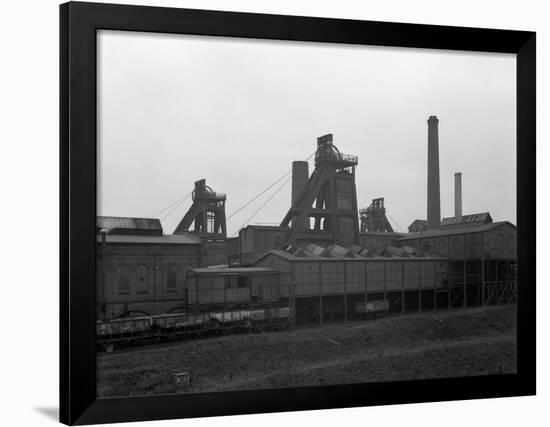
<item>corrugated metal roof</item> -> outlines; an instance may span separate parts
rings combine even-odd
[[[492,219],[488,211],[482,213],[474,214],[443,218],[439,227],[460,226],[491,223]]]
[[[285,226],[270,225],[254,224],[250,224],[243,228],[246,229],[255,229],[262,230],[281,231],[289,231],[289,227]]]
[[[419,219],[415,219],[411,224],[411,225],[416,224],[425,225],[429,224],[427,222],[427,220]]]
[[[294,255],[281,250],[271,250],[258,259],[256,262],[264,258],[268,255],[271,254],[290,261],[306,261],[310,259],[324,262],[343,261],[341,260],[350,261],[382,260],[441,260],[446,258],[430,253],[423,256],[418,256],[410,255],[402,257],[396,256],[382,256],[375,254],[372,256],[358,256],[340,257],[336,258],[332,257],[325,257],[313,255],[306,257]]]
[[[305,250],[313,254],[314,255],[321,256],[325,249],[325,248],[322,247],[313,243],[309,243],[304,246],[304,250]]]
[[[188,234],[168,235],[162,235],[158,236],[154,235],[130,235],[106,234],[106,244],[145,244],[168,245],[198,245],[201,243],[199,239]],[[96,240],[101,243],[102,237],[98,235]]]
[[[391,237],[395,238],[403,236],[407,234],[408,233],[396,232],[383,232],[368,231],[364,232],[360,232],[359,234],[360,236],[381,237]]]
[[[389,256],[394,257],[392,256],[403,257],[409,257],[410,253],[403,248],[399,248],[392,246],[387,246],[384,251],[384,256]]]
[[[99,229],[104,229],[108,232],[116,229],[133,230],[137,230],[160,231],[162,234],[162,226],[159,219],[155,218],[144,218],[124,217],[102,216],[96,216],[96,227]]]
[[[354,255],[352,251],[348,248],[346,248],[336,244],[335,244],[328,246],[325,250],[325,254],[330,256],[339,258],[350,257],[354,257]]]
[[[478,225],[480,224],[465,225],[458,227],[452,227],[441,229],[432,230],[416,233],[411,233],[407,236],[397,239],[399,241],[413,240],[417,239],[442,236],[462,234],[484,232],[507,224],[515,228],[515,225],[507,221],[502,221],[500,222],[496,222]]]
[[[237,275],[252,274],[250,275],[259,274],[263,274],[267,273],[272,274],[278,273],[278,271],[267,267],[209,267],[207,268],[195,268],[188,270],[195,274],[200,275],[216,274],[219,275]]]

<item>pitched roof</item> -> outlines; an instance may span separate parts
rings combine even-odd
[[[397,239],[398,241],[402,241],[433,237],[462,234],[483,232],[491,230],[507,224],[515,228],[517,227],[508,221],[499,221],[501,222],[496,222],[484,224],[479,224],[465,225],[458,227],[449,227],[425,231],[424,232],[412,233],[404,237]]]
[[[409,225],[417,224],[426,225],[428,224],[427,220],[420,219],[416,219]]]
[[[189,234],[167,235],[134,235],[112,234],[105,234],[105,242],[108,244],[140,244],[163,245],[198,245],[201,243],[199,239]],[[102,238],[99,234],[96,239],[97,242],[101,242]]]
[[[273,274],[278,273],[278,271],[267,267],[209,267],[205,268],[193,268],[188,271],[190,271],[197,275],[206,275],[210,274],[225,275],[243,275],[247,274],[251,275],[258,274],[267,274],[265,273]]]
[[[481,213],[473,214],[451,217],[443,218],[440,224],[440,227],[461,226],[477,224],[482,224],[491,223],[492,219],[488,211]]]
[[[324,262],[343,260],[376,260],[384,260],[388,261],[393,260],[440,260],[444,258],[435,254],[423,252],[419,253],[412,251],[407,251],[403,249],[403,253],[400,255],[393,254],[384,250],[382,250],[380,255],[376,254],[367,256],[359,255],[355,255],[350,251],[348,256],[336,257],[325,254],[320,255],[316,255],[306,250],[299,248],[296,252],[290,252],[279,249],[272,250],[266,253],[257,260],[256,262],[271,254],[290,261],[295,261],[318,260]],[[387,255],[382,255],[383,253]]]
[[[254,229],[261,230],[280,231],[288,231],[290,227],[284,226],[271,225],[255,224],[250,224],[243,228],[244,229]]]
[[[135,232],[139,234],[162,234],[163,230],[159,219],[155,218],[143,218],[125,217],[103,216],[96,216],[96,227],[98,231],[103,229],[110,233],[122,232],[123,231],[127,234]]]
[[[407,233],[399,232],[395,232],[395,231],[391,232],[365,231],[366,232],[361,232],[360,231],[359,236],[373,237],[383,237],[394,238],[403,236],[407,234]]]

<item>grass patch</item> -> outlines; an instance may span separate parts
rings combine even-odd
[[[183,392],[171,375],[177,371],[189,371],[192,376],[192,386],[188,392],[195,392],[331,384],[449,377],[516,372],[516,341],[515,337],[516,311],[515,305],[503,306],[413,314],[360,322],[332,324],[321,327],[269,333],[227,336],[183,342],[152,348],[143,348],[112,354],[103,354],[98,357],[98,395],[103,397]]]

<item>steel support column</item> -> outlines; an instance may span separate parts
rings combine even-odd
[[[323,310],[322,291],[322,279],[321,266],[321,262],[318,263],[319,281],[319,323],[322,324],[323,322]]]
[[[366,310],[368,301],[368,283],[367,276],[368,278],[367,266],[367,262],[365,262],[364,265],[364,284],[365,302],[365,312],[366,314]]]
[[[466,268],[466,237],[464,234],[463,239],[463,307],[465,308],[467,304],[467,289]]]
[[[437,273],[435,269],[434,270],[434,311],[437,310]]]
[[[348,321],[347,304],[347,267],[348,265],[345,261],[344,264],[344,321]]]
[[[383,265],[383,276],[384,294],[384,300],[387,300],[387,295],[386,278],[386,263],[384,260]]]
[[[482,281],[481,300],[481,305],[484,306],[485,306],[485,259],[483,255],[482,259],[481,264],[482,262]]]
[[[405,262],[401,261],[401,268],[402,280],[401,299],[401,312],[404,313],[405,311],[405,289],[404,284],[405,286],[404,275],[404,263]]]

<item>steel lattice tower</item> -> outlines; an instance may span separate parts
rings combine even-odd
[[[327,134],[317,139],[317,150],[315,156],[315,169],[304,186],[300,194],[293,194],[293,204],[281,223],[284,227],[289,226],[290,230],[286,239],[289,244],[299,240],[316,240],[339,244],[345,246],[358,243],[359,239],[358,213],[355,180],[355,167],[358,163],[358,157],[341,153],[333,143],[333,134]],[[293,189],[300,186],[293,183]]]
[[[214,192],[211,188],[206,185],[206,180],[202,179],[195,182],[195,188],[192,194],[193,204],[175,229],[174,234],[179,234],[191,231],[204,235],[219,238],[226,238],[226,217],[225,208],[226,194]]]
[[[386,210],[384,206],[384,198],[373,199],[369,207],[360,210],[361,232],[392,232],[394,231],[386,216]]]

